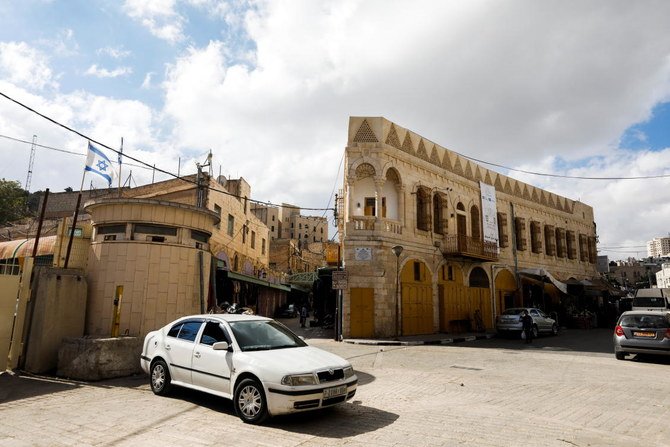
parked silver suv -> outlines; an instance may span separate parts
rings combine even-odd
[[[510,333],[521,333],[523,329],[521,318],[521,314],[524,310],[533,318],[533,338],[537,337],[540,332],[549,333],[553,335],[558,335],[558,326],[556,321],[545,314],[542,310],[535,308],[510,308],[505,310],[502,314],[497,317],[496,322],[496,329],[498,333],[502,335]]]

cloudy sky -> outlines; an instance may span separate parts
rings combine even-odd
[[[302,1],[132,0],[0,0],[0,92],[113,148],[124,138],[124,152],[169,172],[191,173],[212,149],[214,173],[248,179],[254,199],[319,208],[328,207],[335,184],[341,185],[340,163],[347,137],[348,116],[382,116],[466,156],[515,169],[566,176],[611,178],[603,181],[533,175],[499,168],[495,170],[595,207],[601,253],[615,259],[646,256],[645,241],[670,232],[670,2],[637,0],[485,1],[306,0]],[[0,97],[0,177],[25,183],[30,152],[30,142],[36,134],[37,147],[30,190],[79,188],[87,141]],[[132,168],[133,185],[151,182],[153,172],[134,163],[123,166],[124,181]],[[658,177],[632,180],[624,177]]]

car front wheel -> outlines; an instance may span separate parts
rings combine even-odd
[[[625,352],[617,351],[615,353],[615,358],[618,360],[624,360],[626,355],[626,353]]]
[[[166,395],[170,391],[171,385],[171,377],[166,363],[162,360],[157,360],[152,364],[150,374],[150,383],[152,391],[157,395]]]
[[[255,379],[248,378],[241,381],[236,388],[234,395],[234,404],[236,413],[241,420],[246,423],[259,424],[263,422],[268,416],[267,404],[262,385]]]

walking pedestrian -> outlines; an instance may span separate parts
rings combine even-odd
[[[301,328],[305,328],[306,326],[306,322],[308,311],[307,312],[307,307],[304,305],[303,305],[300,311],[300,324]]]
[[[521,320],[522,324],[523,332],[525,336],[525,343],[532,343],[533,333],[533,320],[526,310],[522,310],[521,315]]]

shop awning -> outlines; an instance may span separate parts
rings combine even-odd
[[[547,270],[540,268],[528,268],[519,270],[519,274],[523,276],[527,276],[537,280],[545,281],[547,279],[562,292],[566,294],[568,293],[568,289],[566,283],[560,281],[550,274]]]
[[[232,279],[255,284],[288,292],[290,292],[291,288],[285,285],[272,283],[266,280],[252,276],[242,274],[230,271],[228,271],[227,274],[229,279]]]
[[[32,255],[35,239],[31,238],[29,239],[23,239],[4,242],[0,242],[0,259],[4,259],[23,258]],[[52,255],[54,254],[54,248],[57,236],[50,236],[40,237],[38,245],[37,256]]]

